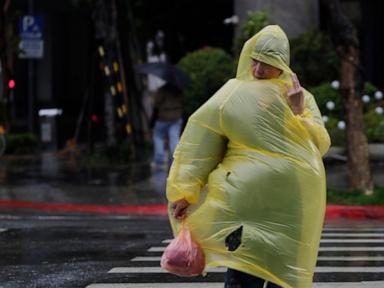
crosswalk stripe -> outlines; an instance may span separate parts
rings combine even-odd
[[[330,267],[316,267],[315,272],[318,273],[336,273],[340,272],[347,273],[384,273],[384,267],[334,267],[328,266]],[[169,273],[160,267],[116,267],[111,269],[108,273],[135,273],[139,274],[148,273]],[[228,269],[225,267],[211,267],[206,270],[207,273],[223,273]]]
[[[384,257],[380,256],[320,256],[316,259],[318,260],[323,261],[384,261]]]
[[[320,252],[343,251],[347,252],[350,251],[373,251],[380,252],[384,251],[384,247],[344,247],[340,246],[342,247],[320,247],[319,250]]]
[[[136,257],[130,260],[134,262],[147,261],[160,261],[161,259],[161,257]]]
[[[147,250],[149,252],[164,252],[164,251],[166,247],[152,247]]]
[[[363,266],[365,261],[367,265],[373,265],[382,264],[382,262],[375,263],[374,261],[384,261],[384,256],[372,254],[375,252],[384,252],[384,228],[364,228],[360,229],[348,228],[337,228],[327,227],[323,231],[320,243],[327,245],[319,247],[319,252],[335,252],[324,256],[318,256],[317,260],[326,262],[318,262],[319,265],[329,264],[333,266],[317,266],[314,272],[324,276],[328,273],[384,273],[384,266]],[[150,277],[151,274],[163,274],[169,273],[160,267],[161,254],[173,239],[166,239],[161,241],[162,245],[151,247],[146,251],[155,253],[148,256],[138,256],[130,260],[133,262],[144,262],[137,266],[145,265],[150,267],[114,267],[107,272],[111,275],[131,274],[148,275],[143,277]],[[97,283],[88,285],[86,288],[178,288],[214,288],[223,287],[223,283],[210,282],[198,283],[200,282],[182,283]],[[332,282],[314,283],[313,288],[371,288],[384,287],[384,281],[367,281],[365,282]],[[207,273],[225,273],[227,267],[211,267],[206,270]],[[346,261],[340,266],[334,266],[340,264],[339,262],[327,263],[329,261]],[[336,252],[344,252],[347,255],[337,256]],[[354,244],[360,244],[364,246],[358,247]],[[372,256],[366,255],[369,251]]]
[[[345,247],[339,246],[341,247],[321,247],[320,246],[319,251],[325,252],[323,251],[384,251],[384,246],[382,247]],[[147,250],[149,252],[164,252],[164,251],[166,247],[152,247]],[[343,242],[346,243],[348,242]]]
[[[156,267],[116,267],[107,272],[110,273],[157,273],[169,273],[163,269],[159,266]],[[228,268],[222,267],[211,267],[207,269],[208,274],[209,273],[224,273],[227,269]]]
[[[384,239],[324,239],[319,242],[321,243],[384,243]]]
[[[118,283],[107,284],[102,283],[89,285],[85,288],[219,288],[223,288],[223,283],[211,282],[212,283],[206,282],[203,283],[199,282],[182,283],[125,283]],[[368,282],[336,282],[318,283],[314,283],[312,287],[315,288],[373,288],[384,287],[384,281],[370,281]]]
[[[384,233],[384,227],[382,228],[347,228],[342,228],[332,227],[334,228],[328,227],[330,228],[322,229],[323,233],[325,232],[332,231],[349,232],[349,231],[356,232],[362,232],[371,231],[380,232]]]
[[[331,237],[384,237],[384,233],[323,233],[322,236]]]
[[[199,283],[195,282],[187,283],[182,283],[178,282],[180,283],[141,283],[113,284],[92,284],[85,287],[88,288],[169,288],[216,288],[220,287],[221,288],[223,287],[223,283]]]
[[[377,237],[372,239],[373,240],[377,239],[379,241],[373,241],[376,242],[384,242],[384,239],[380,239],[380,237],[384,237],[384,233],[376,233],[378,234],[372,233],[323,233],[322,235],[323,237],[321,238],[322,243],[325,240],[329,240],[331,239],[327,239],[323,236],[329,237]],[[171,243],[172,239],[168,239],[161,241],[161,243],[167,244]]]
[[[382,256],[319,256],[316,260],[323,261],[384,261],[384,257]],[[161,257],[141,256],[143,257],[136,257],[130,260],[133,262],[159,262],[161,261]]]
[[[340,273],[338,272],[345,273],[383,273],[384,271],[384,267],[335,267],[325,266],[323,267],[316,267],[315,272],[316,273]]]

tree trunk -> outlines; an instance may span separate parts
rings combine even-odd
[[[339,0],[321,0],[328,10],[329,16],[329,28],[331,32],[331,36],[341,61],[340,72],[341,91],[345,112],[348,159],[347,162],[350,188],[362,191],[366,194],[373,194],[373,183],[369,163],[368,143],[363,126],[363,111],[361,101],[359,96],[356,92],[356,74],[359,63],[359,45],[356,31],[349,19],[343,14]]]
[[[339,46],[337,49],[339,55],[342,55],[341,60],[340,74],[341,80],[341,92],[346,113],[345,112],[346,122],[346,133],[348,157],[347,163],[348,167],[348,174],[350,185],[353,189],[358,189],[363,191],[367,194],[372,194],[373,190],[373,184],[370,171],[367,139],[363,129],[363,112],[361,100],[355,89],[356,83],[355,77],[359,59],[358,49],[351,45],[349,46]]]

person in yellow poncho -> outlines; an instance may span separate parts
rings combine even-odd
[[[207,267],[214,266],[228,267],[225,287],[269,287],[302,288],[311,287],[319,245],[325,210],[326,189],[325,174],[322,157],[329,148],[330,139],[313,96],[300,85],[295,75],[289,67],[289,42],[283,30],[278,25],[270,25],[263,29],[245,43],[240,56],[236,78],[230,80],[190,117],[174,154],[174,159],[167,181],[167,193],[170,220],[174,234],[178,234],[181,218],[205,253]]]

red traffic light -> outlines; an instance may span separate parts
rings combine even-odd
[[[97,123],[98,121],[98,116],[94,114],[92,115],[91,116],[91,120],[93,123]]]
[[[14,89],[16,85],[16,83],[14,79],[10,79],[8,82],[8,88],[10,89]]]

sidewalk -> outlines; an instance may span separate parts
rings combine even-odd
[[[64,158],[57,157],[50,154],[44,154],[39,157],[7,160],[0,158],[0,212],[9,214],[32,213],[86,214],[105,215],[150,215],[167,216],[167,202],[165,196],[165,184],[167,171],[151,172],[149,163],[136,163],[125,167],[93,168],[82,168]],[[348,206],[334,205],[330,203],[327,207],[326,214],[326,220],[332,220],[340,218],[349,219],[384,219],[384,206]]]

